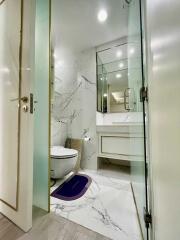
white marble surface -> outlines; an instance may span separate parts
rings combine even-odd
[[[114,125],[131,124],[136,124],[134,125],[142,124],[143,122],[143,116],[142,112],[137,112],[119,113],[101,113],[97,112],[96,115],[96,124],[99,125]]]
[[[51,197],[51,211],[57,214],[90,229],[110,238],[114,240],[140,240],[141,236],[132,193],[131,191],[130,182],[121,180],[117,178],[106,177],[101,173],[98,174],[96,171],[89,171],[82,172],[89,175],[93,180],[89,188],[85,194],[79,199],[72,201],[65,201],[61,200]],[[56,186],[51,189],[53,191],[58,186]]]

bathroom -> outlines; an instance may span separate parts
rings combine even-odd
[[[91,2],[87,1],[70,2],[53,0],[51,10],[51,26],[52,30],[51,49],[51,160],[51,189],[50,208],[52,212],[112,239],[141,239],[146,232],[141,213],[139,218],[138,211],[142,206],[144,199],[138,199],[139,190],[144,192],[144,174],[143,170],[144,152],[143,106],[140,101],[139,90],[142,85],[142,68],[141,63],[142,59],[141,44],[140,19],[139,15],[140,7],[137,1],[130,3],[124,0]],[[67,185],[71,189],[70,182],[73,176],[85,176],[87,180],[86,190],[82,190],[83,194],[73,195],[73,191],[68,193],[71,197],[63,195],[58,196],[57,192]],[[137,194],[137,203],[133,202]],[[134,177],[134,187],[131,179]],[[78,184],[78,180],[71,184]]]
[[[0,176],[0,240],[53,240],[57,239],[70,240],[170,240],[179,240],[180,230],[179,200],[180,196],[180,150],[180,114],[178,110],[180,83],[180,50],[179,46],[180,38],[180,1],[176,0],[29,0],[0,0]]]

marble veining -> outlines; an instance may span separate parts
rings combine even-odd
[[[72,58],[73,64],[67,63],[66,66],[59,68],[54,68],[54,80],[53,89],[52,110],[51,114],[52,122],[51,124],[52,128],[52,134],[51,139],[52,144],[59,145],[64,143],[60,141],[60,138],[66,138],[66,137],[83,139],[88,136],[91,140],[88,142],[84,142],[81,165],[83,168],[96,169],[97,167],[97,162],[96,158],[97,154],[96,131],[96,52],[94,48],[89,50],[85,51]]]
[[[138,221],[132,193],[130,185],[130,182],[126,181],[116,178],[107,177],[102,175],[95,171],[86,170],[81,172],[87,174],[92,178],[92,183],[87,191],[84,196],[79,199],[72,201],[65,201],[61,200],[51,197],[51,211],[60,216],[68,219],[101,234],[114,240],[142,240],[141,235],[138,223]],[[58,187],[61,182],[60,181],[50,190],[53,191]]]

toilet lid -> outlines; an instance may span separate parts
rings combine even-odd
[[[65,148],[61,146],[54,146],[52,147],[51,148],[51,157],[58,158],[67,158],[74,157],[78,155],[78,151],[73,149]]]

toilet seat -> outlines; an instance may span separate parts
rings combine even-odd
[[[78,151],[74,149],[65,148],[61,146],[55,146],[51,147],[51,157],[54,158],[59,159],[63,159],[75,157],[78,155]]]

